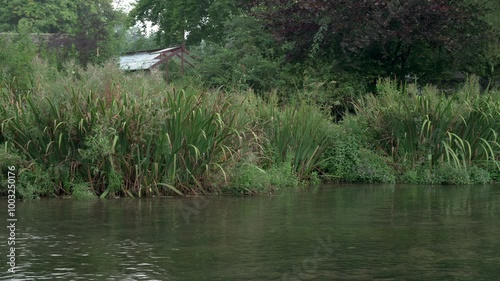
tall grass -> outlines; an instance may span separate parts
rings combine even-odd
[[[85,185],[93,195],[104,196],[127,196],[131,197],[194,194],[220,191],[222,186],[230,186],[230,180],[240,178],[230,174],[243,158],[265,159],[255,164],[264,170],[283,171],[274,166],[290,168],[288,172],[304,179],[314,170],[320,157],[326,135],[322,129],[326,121],[318,111],[309,106],[278,108],[276,104],[262,101],[251,92],[226,94],[220,91],[206,92],[194,86],[186,86],[181,89],[165,84],[160,73],[126,75],[112,65],[102,67],[90,66],[84,70],[69,62],[60,73],[42,62],[34,62],[36,85],[31,90],[19,93],[3,87],[0,92],[0,143],[7,143],[21,154],[29,163],[21,173],[35,175],[26,179],[49,179],[47,186],[52,186],[52,192],[33,192],[35,196],[86,194]],[[27,192],[34,190],[31,184]]]
[[[158,91],[135,85],[136,77],[126,78],[120,75],[106,77],[106,69],[81,71],[80,78],[72,81],[66,76],[57,77],[55,81],[44,81],[30,92],[18,95],[8,91],[1,91],[0,117],[2,138],[23,152],[25,157],[53,172],[51,176],[54,181],[54,195],[72,194],[72,182],[87,181],[93,192],[104,197],[109,194],[135,196],[207,192],[226,179],[225,166],[235,162],[239,158],[238,149],[242,146],[240,134],[245,130],[245,126],[236,124],[234,107],[223,94],[216,93],[211,96],[191,89],[180,91],[170,88]],[[148,83],[155,77],[141,77]]]
[[[412,84],[401,92],[394,81],[386,80],[379,81],[378,90],[378,96],[369,96],[357,105],[358,114],[367,117],[371,126],[370,130],[377,136],[379,147],[393,157],[395,161],[404,165],[413,167],[425,164],[429,169],[441,163],[446,163],[458,168],[464,169],[473,165],[487,166],[494,165],[499,169],[500,141],[498,137],[500,130],[500,101],[498,92],[488,92],[481,93],[477,81],[472,78],[464,86],[462,90],[450,96],[445,96],[432,87],[424,87],[422,91]]]
[[[296,105],[279,105],[276,96],[273,92],[266,102],[259,98],[247,99],[246,112],[241,114],[246,116],[246,119],[249,124],[254,124],[255,129],[253,131],[264,137],[259,139],[267,161],[267,166],[275,164],[280,165],[290,161],[293,172],[301,179],[307,179],[311,174],[320,164],[322,160],[322,156],[327,144],[328,129],[331,125],[324,114],[316,107],[303,103]]]

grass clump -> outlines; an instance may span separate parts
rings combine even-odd
[[[476,181],[468,179],[468,171],[470,167],[489,167],[494,171],[500,170],[499,158],[500,146],[498,136],[500,129],[500,95],[496,92],[481,92],[476,79],[471,78],[460,91],[452,95],[445,95],[438,92],[435,88],[429,87],[419,88],[415,85],[408,85],[403,91],[392,80],[383,80],[379,81],[377,96],[368,96],[357,104],[357,118],[353,120],[367,121],[357,124],[366,130],[368,136],[373,136],[366,143],[372,142],[371,149],[380,150],[385,154],[391,156],[398,170],[402,175],[401,180],[412,182],[429,182],[448,184],[466,184]],[[473,172],[474,178],[480,178],[479,182],[483,182],[487,178],[484,173]],[[430,180],[428,174],[432,174],[435,180]],[[427,169],[428,173],[421,170]],[[417,178],[424,175],[423,179]]]

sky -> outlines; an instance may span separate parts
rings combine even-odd
[[[113,0],[113,8],[121,10],[127,13],[132,9],[135,4],[136,4],[137,0]],[[146,34],[150,34],[158,30],[158,28],[154,26],[151,22],[146,22],[146,28],[145,30]]]

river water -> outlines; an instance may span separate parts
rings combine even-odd
[[[16,274],[7,273],[8,252],[6,227],[0,233],[0,249],[3,269],[0,275],[1,280],[286,280],[500,280],[500,185],[473,186],[345,185],[326,185],[317,187],[288,190],[272,196],[232,197],[220,196],[194,199],[172,198],[129,199],[85,201],[53,199],[17,203],[16,246]],[[4,198],[0,203],[0,220],[7,226],[7,203]]]

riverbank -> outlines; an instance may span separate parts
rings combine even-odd
[[[278,93],[255,94],[251,91],[203,89],[195,78],[166,86],[161,73],[123,73],[112,64],[82,68],[69,64],[60,71],[41,61],[34,62],[34,84],[29,91],[17,92],[11,87],[1,87],[0,132],[1,194],[6,194],[6,166],[15,166],[18,171],[18,193],[24,199],[57,196],[84,198],[119,196],[134,197],[215,193],[249,194],[266,193],[307,182],[331,181],[369,183],[479,184],[500,181],[499,144],[500,96],[498,92],[481,92],[478,83],[472,80],[455,93],[445,96],[432,87],[419,88],[411,84],[403,89],[391,80],[379,80],[376,96],[369,94],[354,103],[356,114],[346,115],[341,123],[334,123],[328,113],[304,94],[289,95],[297,97],[284,103]]]

